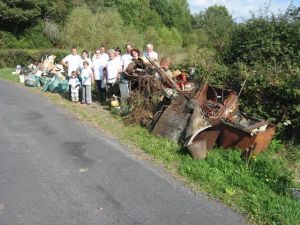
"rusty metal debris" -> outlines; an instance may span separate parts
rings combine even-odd
[[[237,95],[234,91],[209,85],[206,83],[199,91],[196,95],[196,97],[198,101],[199,106],[201,107],[204,114],[207,118],[209,118],[212,123],[219,123],[220,118],[229,118],[235,114],[237,112],[238,108]]]
[[[180,143],[185,143],[186,148],[193,158],[200,159],[205,158],[209,150],[213,148],[215,144],[224,148],[240,148],[245,156],[256,155],[266,149],[275,133],[276,127],[268,122],[239,112],[238,95],[234,91],[206,84],[196,93],[195,98],[189,97],[186,101],[173,99],[171,104],[167,108],[161,115],[160,119],[156,123],[151,133],[159,135]]]
[[[267,121],[256,118],[251,116],[245,115],[239,115],[232,121],[221,120],[221,130],[219,138],[219,143],[221,147],[228,148],[236,148],[243,149],[244,156],[257,155],[265,149],[267,148],[271,141],[271,140],[275,133],[276,127]]]
[[[154,127],[152,131],[153,134],[169,138],[169,139],[174,141],[177,142],[179,141],[186,126],[190,115],[185,106],[188,100],[179,94],[172,102],[164,111],[159,118]]]
[[[148,100],[142,104],[135,104],[140,106],[140,110],[137,106],[132,112],[134,114],[127,118],[140,118],[142,124],[150,124],[144,120],[152,120],[152,134],[158,135],[184,145],[189,153],[195,158],[200,159],[205,158],[207,154],[216,144],[224,148],[240,148],[245,156],[256,155],[266,149],[275,133],[276,127],[268,122],[264,120],[259,119],[240,113],[238,100],[241,90],[238,94],[232,90],[205,84],[197,91],[195,91],[195,85],[187,80],[187,74],[177,71],[173,73],[162,68],[155,62],[148,58],[150,65],[145,65],[142,60],[138,60],[129,66],[123,76],[131,83],[131,89],[139,91],[140,95],[146,99],[153,98],[146,104]],[[242,85],[242,89],[246,83],[246,79]],[[154,99],[158,100],[154,105]],[[138,113],[144,115],[135,115]],[[156,98],[152,97],[156,94]],[[193,87],[190,89],[186,87]]]

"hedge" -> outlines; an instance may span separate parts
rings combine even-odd
[[[57,63],[61,61],[62,58],[69,54],[69,50],[55,49],[32,50],[27,49],[4,49],[0,50],[0,68],[7,67],[14,67],[17,65],[26,66],[33,62],[34,61],[41,61],[45,56],[54,55],[56,56],[55,62]]]

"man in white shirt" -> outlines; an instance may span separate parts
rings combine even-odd
[[[109,58],[109,57],[107,53],[105,53],[105,48],[102,44],[102,46],[100,46],[99,51],[100,49],[100,53],[108,62]]]
[[[67,79],[69,80],[72,74],[72,71],[76,71],[78,75],[79,73],[81,63],[81,59],[80,55],[77,54],[77,49],[74,47],[72,47],[71,52],[71,54],[67,55],[63,60],[62,58],[61,64],[67,67],[68,69],[68,74]],[[69,97],[71,100],[71,85],[69,85]]]
[[[100,101],[101,103],[105,103],[105,89],[101,87],[103,79],[103,69],[106,67],[107,63],[108,60],[102,55],[101,54],[100,50],[96,50],[95,55],[95,57],[92,64],[92,67],[94,75],[94,80],[97,82],[95,82],[100,95]]]
[[[71,76],[72,71],[80,72],[79,71],[81,63],[81,59],[80,55],[77,54],[77,50],[74,46],[71,50],[71,54],[70,54],[63,59],[62,58],[61,64],[67,67],[68,69],[68,78],[72,77]]]
[[[127,67],[129,64],[130,63],[132,62],[132,56],[131,54],[132,46],[131,44],[127,44],[126,47],[126,55],[125,53],[122,57],[121,63],[122,67],[122,71],[125,71]]]
[[[105,48],[102,44],[99,48],[100,49],[96,49],[100,51],[101,56],[104,56],[102,57],[108,61],[109,59],[109,57],[107,53],[105,53]],[[96,54],[94,54],[94,57],[93,55],[92,59],[93,61],[96,56]]]
[[[107,95],[110,99],[113,95],[117,95],[118,93],[118,84],[115,82],[117,82],[119,78],[119,74],[121,71],[121,64],[119,59],[115,58],[115,51],[112,49],[108,50],[109,60],[107,63],[106,67],[106,71]]]
[[[148,56],[151,60],[156,61],[158,60],[158,55],[154,50],[154,48],[152,44],[148,43],[146,46],[147,48],[145,53],[144,51],[144,56],[146,64],[147,62],[149,63],[147,59]]]

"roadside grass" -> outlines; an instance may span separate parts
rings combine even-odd
[[[115,137],[122,143],[129,145],[137,158],[148,159],[152,160],[164,166],[168,172],[179,179],[184,180],[194,191],[204,191],[214,198],[220,199],[228,205],[241,212],[252,222],[262,224],[283,224],[296,225],[300,224],[300,201],[293,198],[290,189],[292,187],[300,187],[295,181],[294,176],[294,170],[299,168],[300,157],[299,154],[300,150],[299,146],[292,145],[288,146],[277,140],[274,140],[267,151],[258,156],[247,159],[241,158],[239,150],[231,151],[233,150],[215,149],[210,152],[207,158],[203,160],[194,160],[188,155],[182,147],[164,138],[154,136],[150,134],[148,130],[136,125],[125,126],[122,121],[121,117],[111,114],[108,109],[99,104],[95,104],[88,106],[79,104],[75,104],[69,101],[62,95],[46,92],[40,92],[40,88],[30,88],[35,92],[39,92],[51,101],[72,112],[75,116],[99,129],[103,130],[107,136]],[[15,82],[19,80],[11,76],[11,69],[0,69],[0,78]]]
[[[0,78],[13,82],[19,82],[19,77],[15,75],[12,75],[12,73],[14,70],[10,68],[1,68],[0,71],[1,75],[0,73]]]

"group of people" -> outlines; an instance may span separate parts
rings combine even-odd
[[[69,80],[69,97],[74,102],[79,102],[79,92],[82,87],[82,104],[91,104],[92,102],[91,87],[94,82],[100,95],[100,100],[102,104],[106,104],[106,97],[110,98],[115,95],[117,95],[118,89],[117,83],[120,78],[120,73],[126,70],[127,66],[141,56],[145,61],[148,57],[155,62],[158,58],[158,54],[153,50],[153,45],[149,43],[146,45],[146,49],[142,57],[138,48],[133,48],[131,44],[126,44],[126,53],[121,56],[121,49],[118,47],[114,49],[109,49],[106,54],[105,46],[100,46],[95,52],[93,56],[90,59],[88,51],[84,50],[80,56],[77,52],[77,50],[74,46],[71,50],[71,54],[62,59],[61,64],[67,67],[68,69],[67,79]]]

